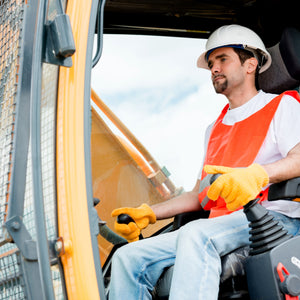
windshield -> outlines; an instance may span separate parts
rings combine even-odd
[[[146,36],[104,35],[103,53],[99,62],[94,68],[92,74],[92,134],[91,139],[93,192],[95,197],[100,199],[100,204],[96,208],[101,219],[112,229],[114,220],[110,215],[113,208],[125,206],[138,206],[143,203],[151,204],[164,201],[185,190],[189,190],[193,188],[201,168],[204,152],[204,137],[206,127],[215,120],[226,101],[224,96],[216,94],[212,86],[209,71],[195,67],[197,58],[204,49],[205,40],[197,39]],[[169,221],[164,221],[146,230],[145,235],[151,235]],[[99,243],[102,252],[109,253],[111,246],[104,240]],[[143,156],[144,152],[151,157],[145,162]],[[116,127],[106,116],[115,120]],[[169,182],[164,182],[164,177],[168,177]],[[156,163],[153,170],[152,161]]]
[[[215,94],[211,83],[209,71],[196,68],[196,60],[200,53],[204,50],[205,40],[195,39],[166,37],[138,36],[104,35],[104,46],[101,60],[93,70],[92,77],[92,87],[100,97],[144,145],[161,164],[165,165],[171,174],[171,178],[177,186],[182,186],[187,190],[192,188],[201,166],[204,149],[204,133],[206,128],[217,116],[226,101],[224,96]]]

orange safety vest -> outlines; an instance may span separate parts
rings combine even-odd
[[[260,110],[255,113],[244,120],[237,122],[232,126],[223,124],[222,121],[228,109],[229,104],[226,105],[219,116],[214,125],[211,132],[207,148],[206,156],[203,165],[215,165],[231,167],[247,167],[253,163],[265,139],[271,122],[275,114],[283,95],[290,95],[300,102],[300,95],[295,91],[287,91],[276,97],[272,100]],[[206,210],[210,210],[210,218],[220,216],[231,213],[227,208],[224,199],[220,197],[215,201],[210,200],[206,203],[201,203],[205,197],[209,187],[206,187],[199,195],[199,200],[202,207]],[[258,195],[260,201],[267,200],[268,190],[265,190]],[[201,178],[202,179],[207,175],[203,170]]]

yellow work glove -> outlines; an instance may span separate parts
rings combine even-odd
[[[112,217],[118,216],[122,214],[128,214],[135,222],[131,222],[128,224],[119,224],[116,220],[115,225],[115,230],[129,242],[133,242],[138,240],[141,230],[145,228],[150,224],[154,224],[156,221],[156,217],[152,209],[146,204],[143,204],[137,208],[133,208],[127,207],[115,209],[112,213]]]
[[[227,208],[232,211],[233,211],[240,207],[246,205],[250,201],[256,198],[261,191],[263,187],[269,183],[269,177],[266,171],[261,165],[257,164],[253,164],[246,168],[231,168],[227,167],[219,166],[208,165],[204,166],[204,171],[209,174],[224,174],[217,178],[210,187],[207,193],[208,198],[212,200],[217,200],[219,196],[225,200]]]

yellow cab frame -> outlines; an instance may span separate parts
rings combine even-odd
[[[91,76],[92,68],[100,58],[103,40],[102,33],[121,34],[137,34],[200,38],[207,38],[212,31],[222,25],[236,23],[250,27],[260,33],[268,48],[277,43],[285,27],[293,27],[300,30],[299,17],[294,0],[288,0],[184,1],[108,0],[7,0],[0,3],[0,104],[0,139],[1,143],[0,174],[0,261],[1,265],[0,284],[0,299],[106,299],[107,292],[103,274],[115,248],[112,241],[121,244],[126,242],[113,233],[113,220],[110,215],[113,208],[127,205],[136,206],[143,202],[151,204],[164,201],[182,192],[170,179],[167,169],[159,165],[147,150],[91,88]],[[145,230],[145,237],[158,233],[168,226],[172,220],[164,220]],[[109,119],[122,134],[117,135],[110,129],[105,118]],[[93,59],[95,33],[97,37],[97,50]]]

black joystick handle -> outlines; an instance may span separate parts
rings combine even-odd
[[[117,223],[122,224],[129,224],[131,222],[135,223],[135,221],[127,214],[122,214],[118,215],[117,219]],[[142,238],[143,240],[143,237],[141,233],[139,236],[140,241]]]
[[[211,177],[209,182],[210,182],[211,185],[216,179],[222,175],[223,174],[218,173],[217,174],[213,174]]]
[[[117,221],[120,224],[129,224],[130,222],[134,222],[134,220],[127,214],[120,214],[119,216],[118,214]]]

